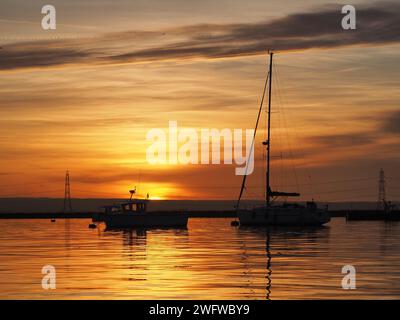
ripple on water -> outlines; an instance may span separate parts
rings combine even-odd
[[[105,231],[104,226],[94,229],[87,229],[88,220],[57,220],[54,224],[46,220],[0,220],[0,298],[21,299],[27,298],[38,299],[169,299],[308,299],[323,298],[344,299],[375,298],[400,298],[400,224],[376,221],[346,223],[344,219],[336,218],[326,228],[299,230],[273,230],[268,233],[263,228],[239,228],[230,226],[231,219],[199,219],[190,219],[187,230]],[[55,266],[57,271],[57,290],[48,291],[41,289],[41,268],[48,264]],[[343,290],[341,268],[347,264],[355,265],[357,272],[357,290]]]

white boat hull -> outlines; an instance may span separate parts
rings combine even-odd
[[[272,226],[320,226],[329,222],[330,220],[330,216],[328,211],[318,209],[314,210],[300,207],[300,208],[291,207],[287,208],[283,207],[274,207],[268,208],[262,207],[264,208],[257,208],[251,211],[238,211],[238,216],[240,225],[248,225],[257,226],[261,225]]]
[[[147,227],[147,228],[158,227],[164,228],[171,227],[186,227],[188,220],[188,215],[181,213],[154,213],[149,212],[145,213],[110,213],[105,215],[105,223],[108,228],[124,228]]]

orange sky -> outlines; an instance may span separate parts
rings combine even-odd
[[[270,22],[298,12],[314,12],[320,9],[316,1],[305,2],[302,6],[294,1],[270,1],[272,10],[260,12],[264,2],[254,1],[247,7],[233,0],[229,18],[220,6],[216,8],[207,0],[194,11],[176,0],[167,17],[153,0],[146,6],[139,0],[130,20],[121,3],[105,26],[100,20],[101,13],[96,10],[86,17],[79,8],[60,3],[57,35],[59,39],[42,40],[50,36],[34,26],[35,0],[30,3],[25,13],[16,12],[15,2],[3,2],[0,18],[0,74],[0,196],[62,197],[65,171],[70,169],[73,197],[125,197],[128,190],[136,185],[143,194],[149,192],[153,198],[194,199],[236,199],[241,177],[235,176],[233,167],[226,165],[149,165],[146,160],[146,133],[152,128],[166,128],[169,121],[176,120],[181,127],[206,128],[253,128],[267,66],[267,52],[253,51],[247,39],[239,41],[236,23],[244,30],[260,21]],[[336,46],[304,48],[299,36],[293,38],[300,49],[285,49],[277,53],[273,101],[273,184],[301,190],[305,199],[334,200],[375,200],[377,196],[377,178],[380,167],[384,167],[388,180],[388,196],[398,200],[400,195],[399,155],[400,100],[399,79],[400,63],[398,38],[379,44],[373,37],[360,43],[356,32],[353,43]],[[258,170],[250,180],[250,185],[262,185]],[[262,193],[258,186],[253,191],[258,198]],[[202,23],[219,24],[205,29]],[[255,44],[269,39],[254,39]],[[141,20],[147,13],[152,19]],[[83,2],[86,9],[90,7],[89,2]],[[369,33],[361,28],[360,35]],[[227,45],[230,51],[221,53]],[[187,47],[195,40],[196,46]],[[280,30],[278,25],[268,25]]]

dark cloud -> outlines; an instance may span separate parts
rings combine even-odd
[[[7,48],[0,52],[0,70],[34,67],[44,67],[74,63],[84,62],[90,55],[88,52],[80,52],[73,48],[46,49],[39,45],[38,45],[33,48],[28,48],[26,49],[22,46]]]
[[[11,172],[0,172],[0,176],[8,176],[16,174],[17,173]]]
[[[154,32],[133,31],[110,34],[98,38],[75,40],[53,41],[5,46],[0,52],[0,70],[14,69],[18,68],[51,66],[75,63],[98,64],[129,63],[175,59],[210,58],[208,59],[264,54],[269,47],[279,51],[294,50],[302,50],[314,48],[329,48],[356,45],[376,45],[399,42],[400,38],[400,4],[380,2],[367,7],[357,7],[357,30],[343,30],[341,26],[342,17],[341,6],[332,6],[314,12],[294,14],[271,21],[250,24],[204,25],[189,26]]]
[[[400,110],[397,110],[386,116],[386,117],[383,122],[382,128],[385,133],[387,133],[400,134]]]
[[[371,133],[367,132],[363,133],[335,134],[320,136],[309,137],[310,141],[317,144],[321,146],[325,146],[327,148],[354,147],[362,145],[372,144],[375,140],[375,139]]]

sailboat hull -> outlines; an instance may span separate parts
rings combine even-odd
[[[328,210],[315,209],[311,209],[304,207],[273,207],[269,208],[263,207],[261,208],[257,208],[251,211],[239,211],[238,214],[240,225],[245,225],[258,226],[262,225],[269,226],[322,226],[330,221],[330,216]]]

